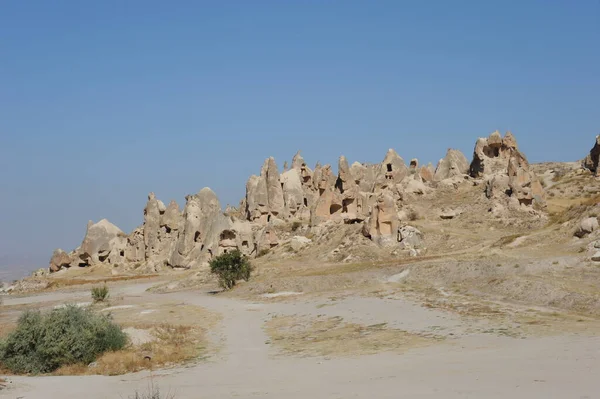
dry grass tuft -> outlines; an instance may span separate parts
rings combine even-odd
[[[164,324],[155,326],[147,325],[137,325],[136,328],[148,330],[155,339],[149,342],[118,351],[106,353],[98,359],[92,367],[81,364],[59,368],[55,375],[83,375],[98,374],[112,376],[135,372],[146,369],[163,368],[187,362],[199,358],[206,348],[205,331],[198,327]]]
[[[401,330],[388,328],[385,323],[368,326],[350,323],[345,323],[341,317],[321,318],[314,319],[291,316],[282,316],[271,319],[266,323],[265,328],[273,344],[280,348],[286,354],[305,356],[347,356],[377,353],[383,351],[402,351],[431,344],[440,338],[422,336]]]
[[[160,276],[157,274],[150,274],[146,275],[126,276],[109,277],[98,279],[80,279],[76,278],[56,279],[50,280],[47,289],[52,289],[75,286],[79,285],[96,284],[106,284],[112,282],[126,281],[135,280],[147,279],[154,278]]]

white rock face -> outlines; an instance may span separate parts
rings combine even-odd
[[[290,241],[290,245],[294,251],[299,251],[307,246],[312,243],[312,240],[306,237],[302,236],[294,236]]]
[[[580,223],[580,225],[578,228],[575,233],[575,236],[580,237],[580,238],[585,236],[597,230],[599,226],[598,219],[595,217],[584,218]]]

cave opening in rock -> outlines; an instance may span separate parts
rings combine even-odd
[[[330,214],[332,215],[338,212],[342,209],[342,206],[339,204],[332,204],[330,207]]]
[[[307,198],[304,198],[303,200],[304,206],[308,207],[308,202]]]
[[[196,231],[194,235],[194,242],[199,242],[201,238],[201,233],[198,231]]]
[[[389,163],[387,165],[387,172],[392,172],[392,165],[393,164]]]
[[[125,256],[125,251],[123,250],[120,251],[120,255],[121,257]]]
[[[172,230],[169,226],[164,226],[165,230],[165,231],[167,234],[172,232],[170,231]]]

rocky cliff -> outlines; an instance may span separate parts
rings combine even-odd
[[[425,195],[435,195],[436,190],[453,188],[461,184],[481,185],[481,196],[490,200],[490,210],[496,214],[522,210],[532,213],[541,212],[545,199],[544,190],[523,154],[519,151],[515,137],[509,132],[503,138],[498,131],[477,140],[471,164],[459,150],[449,149],[435,169],[431,164],[419,167],[419,160],[413,159],[408,164],[391,148],[379,164],[349,163],[344,156],[339,157],[336,175],[330,165],[316,165],[314,169],[309,168],[299,152],[294,157],[289,167],[280,172],[273,157],[266,159],[258,175],[251,176],[246,185],[246,194],[238,209],[230,208],[223,212],[219,200],[212,190],[204,188],[196,194],[188,195],[182,211],[174,200],[167,207],[151,192],[144,208],[144,223],[127,235],[107,220],[88,224],[87,232],[80,246],[69,253],[59,249],[52,256],[49,269],[53,272],[69,267],[81,267],[99,264],[114,265],[128,265],[148,271],[157,271],[164,267],[179,268],[197,268],[205,266],[215,256],[236,249],[251,257],[280,244],[279,234],[293,224],[306,225],[308,229],[345,224],[362,224],[361,233],[379,246],[404,249],[417,256],[424,247],[422,232],[406,224],[410,221],[410,206]],[[303,240],[303,247],[310,241]]]

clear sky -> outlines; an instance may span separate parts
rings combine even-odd
[[[445,1],[309,1],[65,1],[4,0],[0,4],[0,266],[45,267],[54,247],[73,250],[82,240],[87,221],[106,217],[127,232],[142,222],[147,192],[154,191],[165,203],[174,198],[183,206],[184,196],[209,185],[223,202],[236,204],[243,196],[248,176],[259,171],[265,157],[275,156],[280,166],[300,149],[308,162],[336,163],[342,153],[351,161],[379,162],[391,146],[404,158],[436,163],[449,147],[461,149],[470,159],[476,138],[498,130],[512,130],[530,161],[574,161],[584,156],[600,132],[600,0]]]

